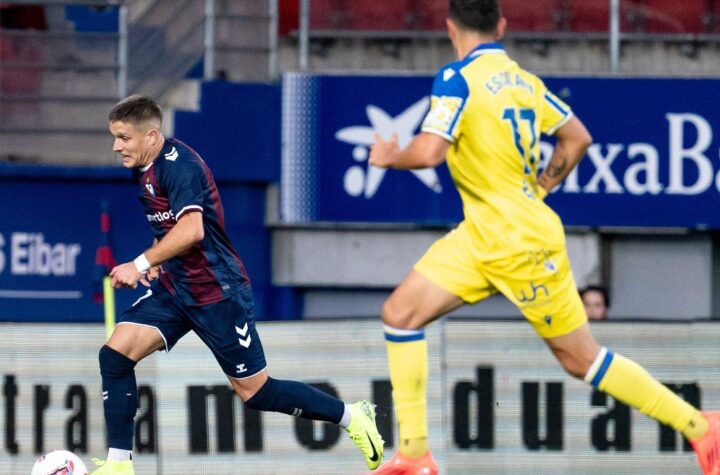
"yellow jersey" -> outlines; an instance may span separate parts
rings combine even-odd
[[[541,158],[539,140],[541,133],[552,134],[572,117],[571,109],[548,90],[538,77],[520,68],[518,64],[508,57],[501,43],[480,44],[465,59],[448,64],[439,71],[433,83],[431,105],[422,125],[422,131],[439,135],[451,143],[446,158],[454,182],[462,198],[466,226],[469,230],[479,260],[490,260],[538,249],[562,249],[565,244],[563,226],[557,214],[543,202],[544,192],[537,183],[537,170]]]

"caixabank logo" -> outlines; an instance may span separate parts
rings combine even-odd
[[[375,167],[368,163],[370,148],[375,141],[375,136],[379,135],[385,140],[390,140],[392,136],[397,136],[399,145],[402,150],[409,145],[413,138],[428,109],[430,101],[428,97],[424,97],[409,107],[397,116],[393,117],[380,107],[373,105],[366,105],[367,117],[370,125],[357,125],[342,128],[335,133],[335,139],[353,146],[352,155],[355,164],[349,166],[344,175],[344,188],[348,195],[370,199],[375,195],[386,174],[386,169]],[[435,193],[441,193],[443,189],[436,170],[432,168],[408,170],[429,189]]]

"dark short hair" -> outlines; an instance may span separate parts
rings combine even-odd
[[[610,306],[610,298],[608,289],[606,287],[599,285],[588,285],[579,291],[581,298],[587,292],[597,292],[601,294],[605,303],[605,306],[609,308]]]
[[[109,122],[126,122],[134,124],[141,124],[153,120],[162,123],[162,113],[160,108],[156,102],[149,98],[138,95],[131,95],[116,104],[111,110],[109,114]]]
[[[498,0],[449,0],[449,15],[451,19],[466,29],[478,31],[484,33],[494,33],[501,15]]]

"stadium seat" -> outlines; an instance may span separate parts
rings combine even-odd
[[[634,32],[641,33],[646,31],[646,23],[647,17],[646,12],[646,8],[642,0],[625,0],[621,2],[621,31],[626,32]]]
[[[288,2],[279,2],[279,14],[278,31],[281,36],[286,36],[299,28],[299,2],[293,1]],[[317,2],[310,2],[313,6]]]
[[[0,28],[11,29],[38,30],[47,30],[47,23],[43,6],[39,5],[20,5],[0,2]]]
[[[707,10],[705,14],[704,21],[705,26],[708,33],[720,33],[720,0],[709,0],[708,6]]]
[[[655,0],[644,0],[647,32],[656,33],[701,33],[706,31],[704,21],[709,13],[708,7],[714,3],[707,0],[689,0],[677,1]]]
[[[500,0],[503,15],[508,21],[508,31],[531,31],[542,32],[555,31],[560,28],[562,12],[560,8],[561,4],[560,0],[535,0],[531,1],[523,0]]]
[[[414,3],[407,0],[365,0],[361,1],[348,1],[344,2],[347,15],[347,25],[348,29],[365,30],[400,31],[413,27],[412,9],[409,4]]]
[[[4,29],[11,33],[15,30],[47,30],[47,25],[43,7],[38,5],[13,5],[0,3],[0,93],[7,94],[32,95],[40,89],[42,81],[42,66],[44,54],[42,41],[37,38],[2,34]]]
[[[33,94],[39,89],[42,78],[41,69],[30,67],[30,65],[40,65],[42,60],[42,50],[22,39],[0,36],[0,64],[2,68],[0,75],[0,91],[4,94]]]
[[[565,0],[570,30],[578,32],[607,32],[610,25],[610,13],[609,2],[592,0]],[[620,29],[624,32],[646,32],[647,20],[647,6],[645,0],[620,0]]]
[[[609,17],[610,13],[609,6],[609,2],[605,0],[601,1],[595,0],[571,0],[566,2],[568,10],[569,27],[571,31],[582,32],[599,32],[608,31],[609,27]]]
[[[343,29],[347,27],[347,14],[345,8],[345,3],[350,3],[343,0],[312,0],[310,3],[311,7],[310,16],[310,29],[326,30]]]
[[[419,11],[417,12],[416,17],[419,21],[419,28],[423,30],[427,30],[442,31],[446,30],[446,25],[445,21],[448,16],[448,2],[445,0],[420,0],[417,2]]]

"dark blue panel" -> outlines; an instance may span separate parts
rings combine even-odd
[[[201,107],[200,112],[175,112],[175,136],[196,148],[210,166],[217,179],[247,182],[274,182],[279,180],[280,150],[280,89],[278,85],[266,84],[239,84],[220,81],[213,81],[202,84]]]
[[[219,186],[225,212],[226,226],[228,234],[245,264],[249,276],[251,281],[255,300],[255,314],[258,319],[263,319],[267,314],[267,302],[270,297],[268,289],[271,281],[270,233],[268,228],[264,226],[265,200],[265,187],[261,185],[255,186],[242,186],[226,184]]]
[[[65,7],[66,19],[74,24],[75,31],[82,32],[118,32],[118,17],[119,11],[117,6],[105,6],[101,7],[78,5],[69,5]]]

